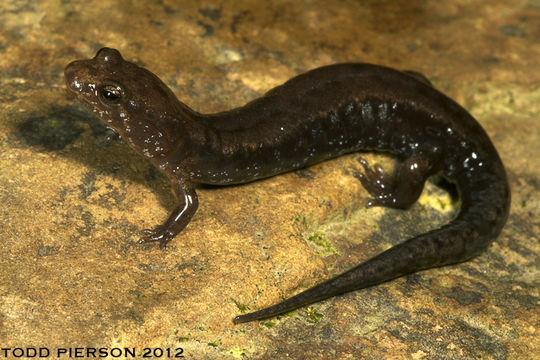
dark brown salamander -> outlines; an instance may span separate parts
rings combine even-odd
[[[461,262],[481,254],[499,234],[509,214],[510,193],[503,164],[486,133],[468,112],[432,86],[421,74],[368,64],[341,64],[322,67],[298,76],[244,106],[228,111],[209,115],[197,113],[179,101],[167,86],[149,71],[123,59],[117,49],[103,48],[91,59],[72,62],[64,69],[67,86],[83,103],[123,137],[134,150],[149,160],[171,180],[179,205],[164,224],[146,231],[140,242],[159,241],[162,248],[188,224],[198,205],[194,184],[201,183],[220,185],[244,183],[300,168],[346,153],[359,150],[379,150],[392,153],[402,160],[394,176],[386,176],[377,165],[373,169],[364,161],[364,172],[359,178],[373,198],[367,205],[407,208],[417,200],[427,177],[439,172],[457,185],[461,200],[460,214],[449,224],[401,243],[348,271],[271,307],[236,317],[233,322],[238,323],[269,317],[346,292],[367,287],[423,269]]]

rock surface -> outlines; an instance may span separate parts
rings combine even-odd
[[[2,348],[44,347],[55,353],[62,348],[129,348],[141,356],[144,348],[183,349],[186,359],[530,359],[540,354],[538,327],[540,183],[540,73],[537,66],[540,55],[540,4],[539,0],[362,1],[187,1],[45,2],[8,0],[0,3],[0,301],[0,344]],[[233,326],[231,318],[245,310],[263,308],[338,273],[411,236],[439,226],[450,220],[459,205],[444,190],[429,183],[419,202],[407,211],[364,208],[368,195],[351,174],[360,168],[356,153],[303,170],[241,186],[198,189],[201,205],[191,224],[163,252],[153,245],[136,245],[136,232],[162,222],[174,205],[168,182],[119,140],[109,140],[110,132],[66,92],[62,72],[68,61],[91,57],[102,45],[118,48],[126,58],[146,66],[171,86],[181,100],[200,112],[214,112],[239,106],[300,72],[323,65],[347,61],[376,63],[424,72],[434,85],[466,107],[487,130],[506,164],[513,193],[511,215],[500,237],[484,254],[467,263],[426,271],[332,299],[265,321]],[[393,159],[380,155],[362,155],[391,169]]]

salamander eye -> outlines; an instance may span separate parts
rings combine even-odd
[[[124,97],[124,93],[123,89],[120,85],[116,84],[104,84],[99,88],[98,93],[98,98],[104,105],[109,106],[113,106],[120,105],[122,102]]]

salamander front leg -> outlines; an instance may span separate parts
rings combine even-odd
[[[421,193],[425,182],[428,177],[439,171],[438,162],[439,152],[437,148],[433,148],[428,151],[419,151],[414,153],[408,158],[400,164],[395,174],[391,175],[386,174],[380,165],[375,164],[372,168],[363,157],[359,160],[365,172],[361,173],[355,173],[354,176],[359,179],[364,187],[373,197],[367,204],[367,207],[378,206],[382,206],[394,208],[405,209],[412,205],[417,200]]]
[[[159,241],[160,247],[161,249],[165,249],[166,245],[170,241],[187,226],[198,207],[198,197],[192,184],[188,184],[180,180],[177,185],[173,189],[178,200],[179,205],[173,211],[165,223],[152,229],[147,229],[142,231],[142,236],[139,240],[139,243],[154,242]]]

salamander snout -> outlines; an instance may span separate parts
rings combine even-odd
[[[74,92],[79,92],[81,87],[80,82],[78,79],[77,75],[78,73],[79,75],[81,66],[80,61],[73,61],[67,65],[64,71],[64,75],[66,83],[68,89]]]
[[[107,76],[112,79],[114,79],[116,73],[123,68],[129,68],[129,66],[121,66],[125,63],[119,51],[115,49],[104,47],[98,51],[93,59],[73,61],[66,66],[64,73],[67,87],[72,91],[79,94],[82,90],[84,83],[89,84],[97,84],[104,80],[103,77]]]

